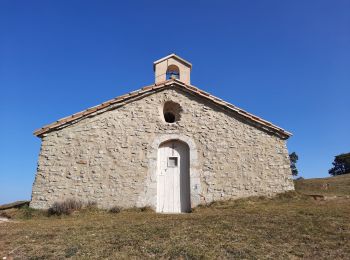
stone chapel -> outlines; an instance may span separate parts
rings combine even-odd
[[[158,212],[169,213],[189,212],[195,206],[219,200],[225,200],[251,196],[269,196],[294,189],[286,141],[292,134],[275,125],[192,85],[190,80],[192,64],[174,53],[154,62],[155,83],[59,120],[37,130],[33,133],[42,140],[30,206],[34,208],[45,209],[49,207],[55,202],[70,198],[87,202],[92,201],[102,208],[117,206],[126,208],[150,206]]]

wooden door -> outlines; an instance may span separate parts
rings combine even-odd
[[[160,145],[158,152],[158,162],[157,185],[157,212],[174,213],[186,212],[190,211],[190,189],[189,166],[189,149],[186,143],[175,141],[169,141]]]

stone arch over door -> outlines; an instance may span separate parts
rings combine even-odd
[[[200,204],[201,193],[201,189],[199,171],[198,153],[195,142],[194,143],[193,139],[185,135],[179,134],[166,134],[157,136],[151,144],[148,154],[148,172],[146,181],[145,186],[145,191],[140,197],[138,204],[141,206],[145,206],[146,205],[156,209],[157,205],[157,175],[158,153],[158,149],[161,144],[167,141],[172,140],[177,140],[187,144],[189,149],[189,167],[190,189],[190,197],[191,207],[194,207]]]

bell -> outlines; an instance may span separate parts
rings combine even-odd
[[[179,73],[175,72],[171,72],[170,74],[170,78],[173,79],[179,79]]]

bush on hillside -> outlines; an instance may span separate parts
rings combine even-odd
[[[49,216],[54,215],[68,215],[72,213],[74,211],[81,209],[83,205],[84,204],[80,201],[72,199],[67,199],[67,200],[60,202],[55,202],[48,210],[48,214]]]
[[[108,210],[109,213],[120,213],[122,209],[120,207],[116,206],[113,207]]]

